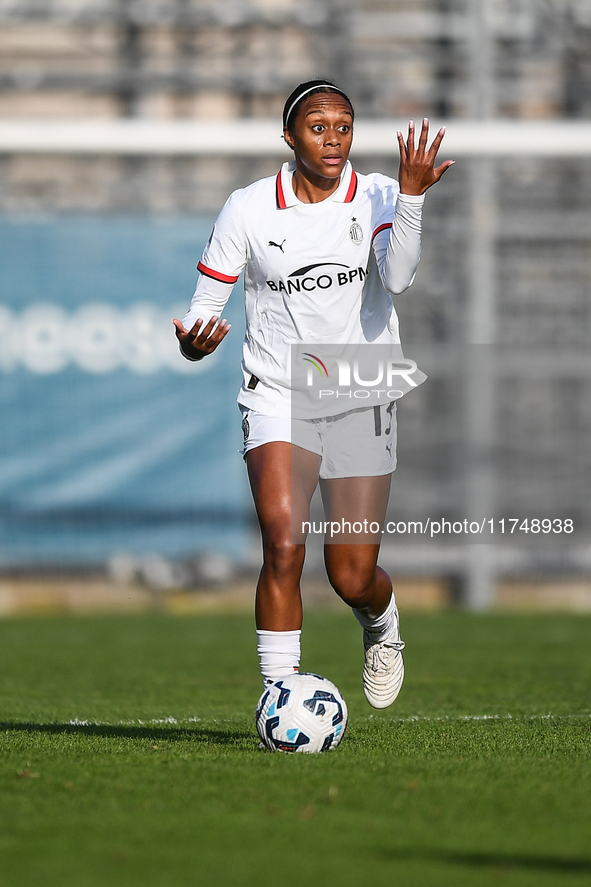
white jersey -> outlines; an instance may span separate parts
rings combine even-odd
[[[292,184],[295,162],[285,163],[276,177],[265,178],[232,194],[219,215],[197,269],[202,273],[183,325],[190,330],[198,318],[206,322],[214,315],[221,316],[236,280],[245,269],[246,332],[243,348],[243,383],[237,399],[241,404],[271,416],[289,416],[291,401],[290,374],[290,345],[295,344],[399,344],[398,322],[390,293],[401,293],[412,283],[419,259],[423,196],[400,195],[398,182],[380,174],[358,175],[347,161],[338,189],[321,203],[302,203],[295,195]]]

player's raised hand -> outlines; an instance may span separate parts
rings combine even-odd
[[[413,121],[409,122],[408,138],[406,144],[401,132],[397,133],[400,151],[399,183],[401,193],[411,195],[421,195],[441,178],[444,173],[455,161],[451,160],[446,161],[439,166],[435,167],[436,156],[445,133],[445,127],[440,128],[432,143],[431,147],[427,149],[429,129],[429,120],[424,118],[422,125],[418,146],[415,145],[415,125]]]
[[[217,316],[213,316],[204,326],[202,319],[198,319],[190,331],[186,330],[180,320],[173,319],[176,335],[181,345],[182,351],[190,358],[199,360],[211,353],[216,349],[227,334],[232,326],[222,319],[216,328]]]

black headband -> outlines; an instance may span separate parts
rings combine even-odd
[[[286,104],[283,114],[283,122],[284,128],[287,128],[290,116],[298,103],[308,94],[316,90],[325,89],[329,89],[341,95],[349,104],[352,109],[352,104],[346,93],[332,83],[320,81],[309,81],[306,83],[302,83],[296,90],[296,94],[289,105]]]

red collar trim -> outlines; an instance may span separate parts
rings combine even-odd
[[[282,183],[282,174],[280,170],[277,176],[276,181],[276,201],[278,209],[285,209],[287,206],[284,195]]]
[[[344,202],[348,203],[352,202],[354,198],[356,193],[358,180],[356,174],[354,170],[352,170],[350,183]]]
[[[276,204],[278,209],[283,209],[287,208],[283,187],[282,178],[282,170],[280,170],[276,178]],[[343,202],[346,203],[351,203],[354,199],[356,194],[358,183],[358,178],[354,170],[352,168],[349,186]]]

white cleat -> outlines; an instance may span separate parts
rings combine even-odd
[[[363,637],[365,653],[365,661],[363,671],[363,686],[366,697],[370,705],[377,709],[383,709],[392,704],[400,692],[404,676],[404,666],[402,653],[405,643],[400,639],[398,613],[396,610],[396,618],[392,630],[385,638],[378,642],[372,633],[364,630]]]

